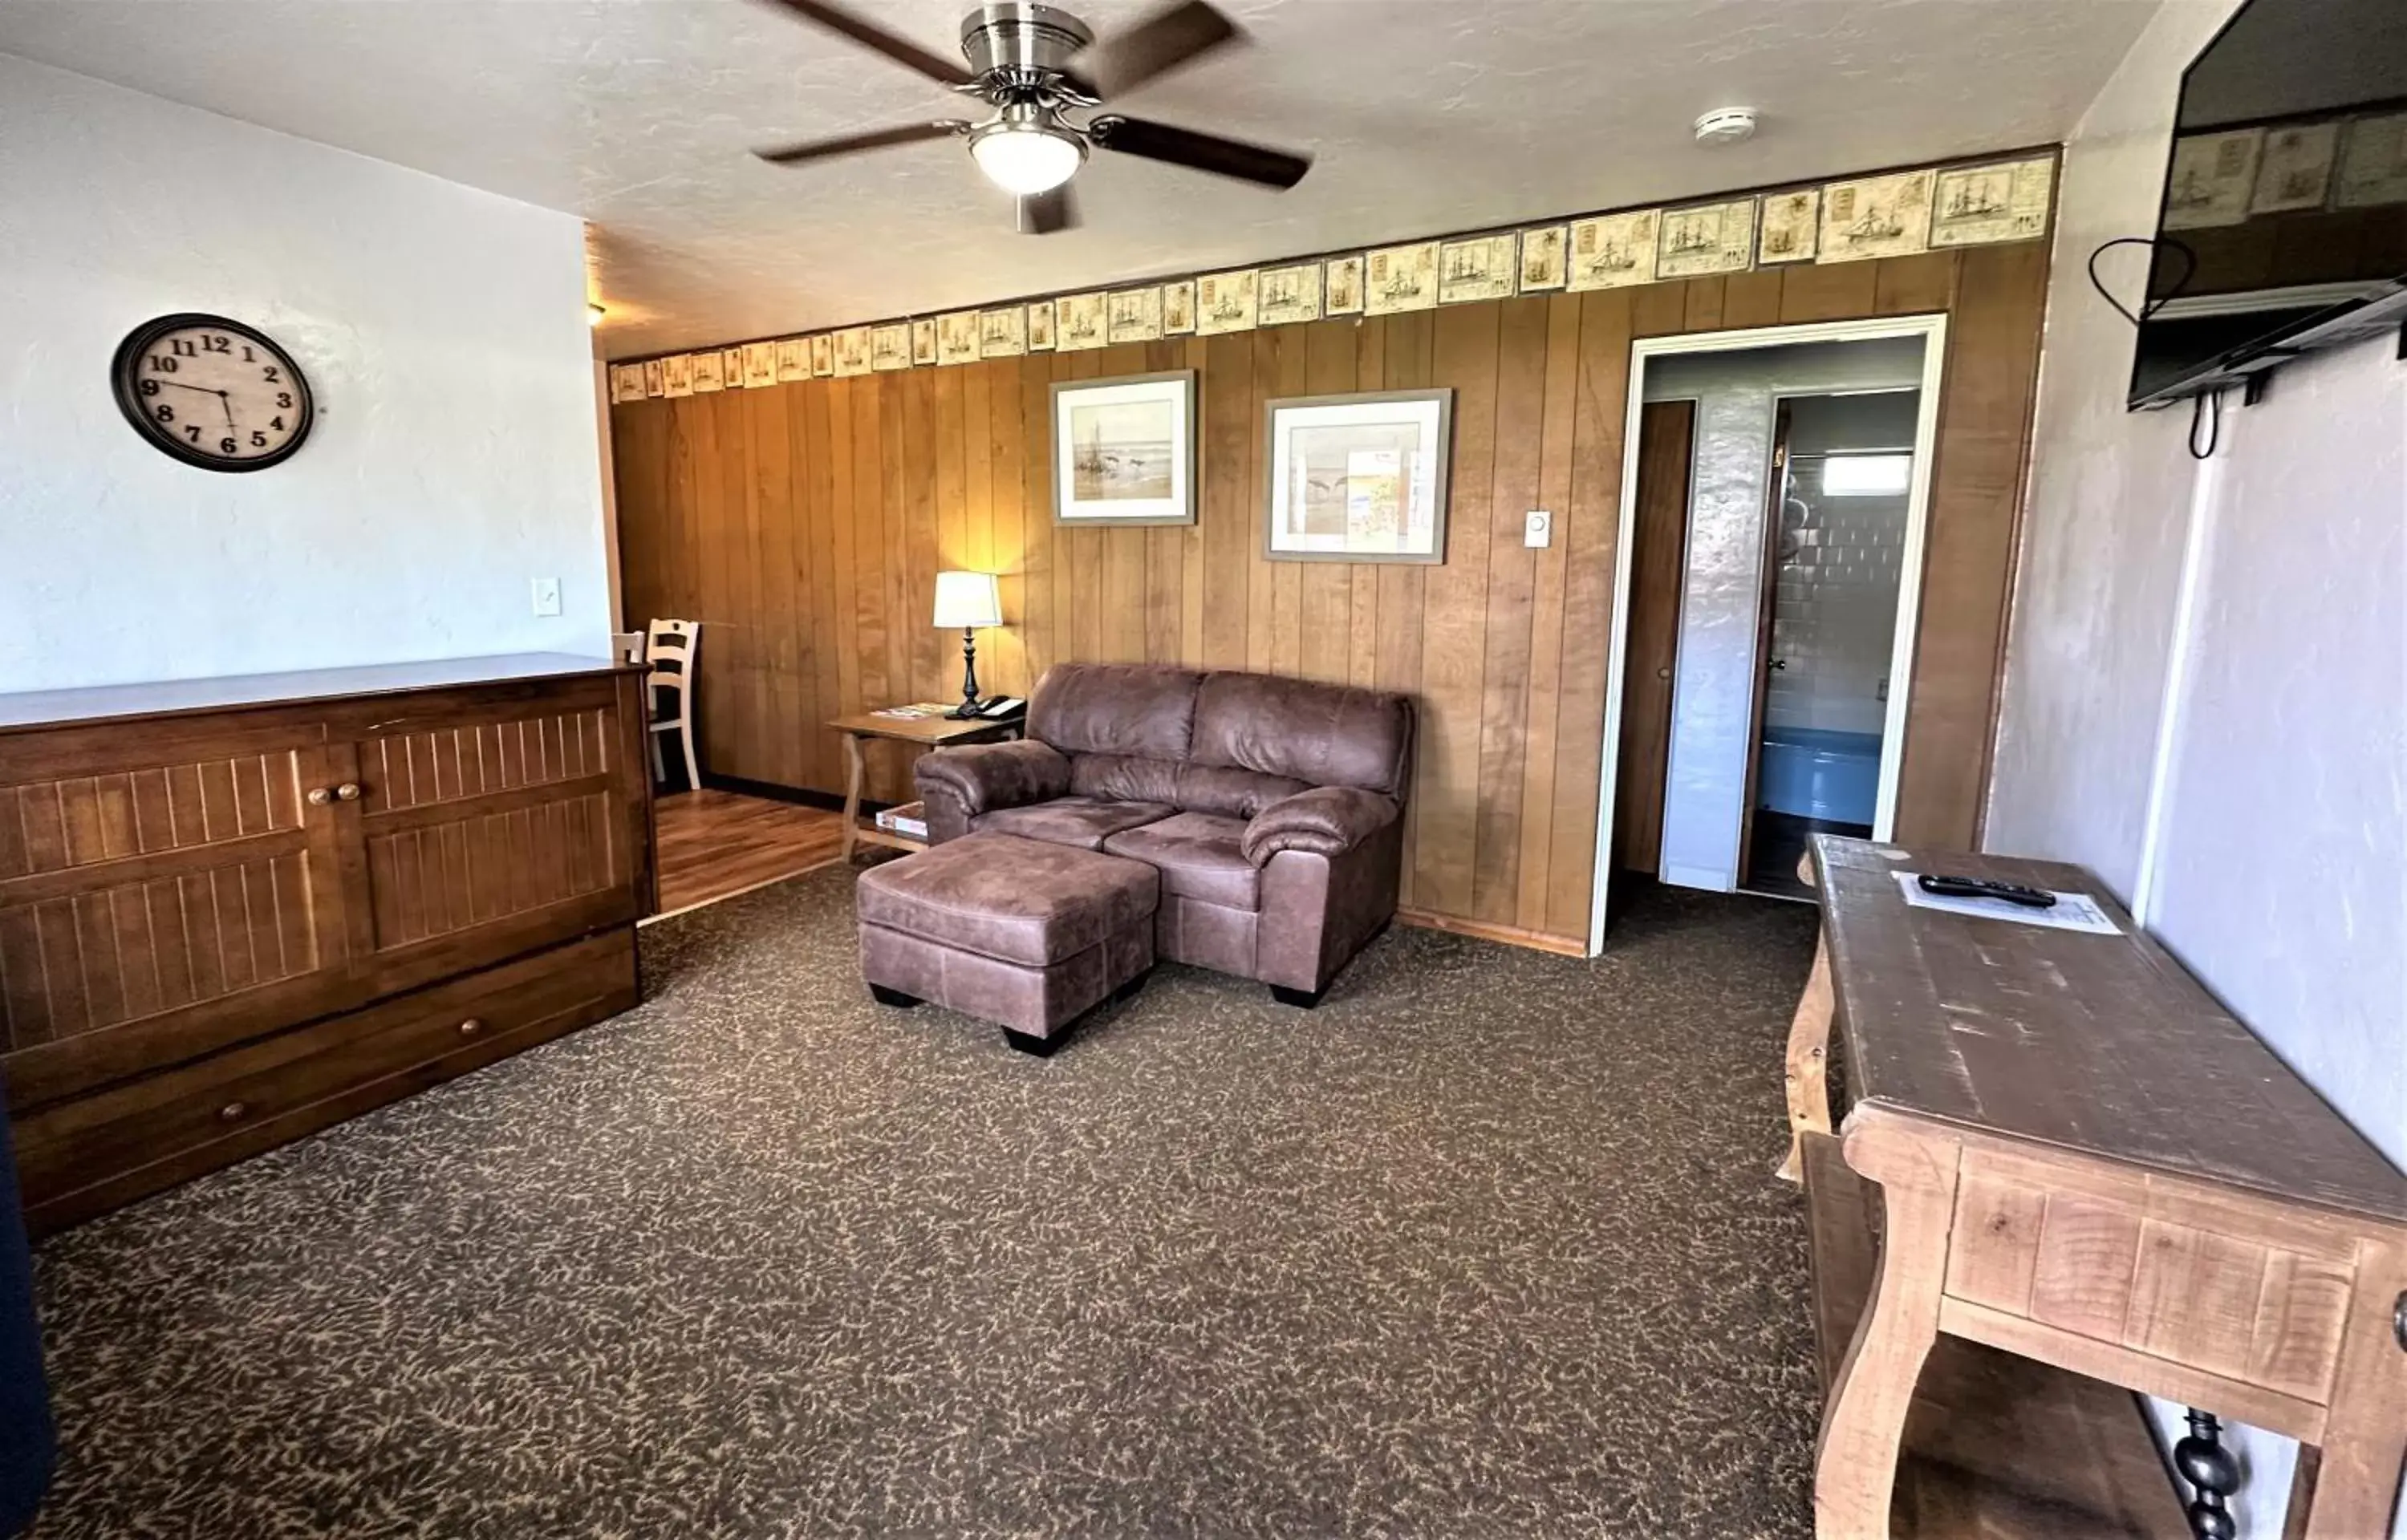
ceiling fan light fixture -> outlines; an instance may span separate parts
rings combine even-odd
[[[1067,130],[1039,120],[1006,120],[978,132],[972,139],[970,150],[983,174],[1004,191],[1022,197],[1047,192],[1066,183],[1077,172],[1087,156],[1083,140]]]

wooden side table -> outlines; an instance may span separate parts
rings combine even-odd
[[[865,713],[834,718],[827,725],[844,736],[847,780],[841,856],[849,863],[860,841],[913,851],[925,848],[926,841],[862,822],[860,810],[865,769],[862,744],[865,739],[886,739],[929,747],[1018,738],[1024,718],[1017,716],[999,720],[953,718],[948,716],[892,717]]]
[[[1817,1534],[1829,1540],[1887,1535],[1901,1439],[1920,1369],[1940,1338],[1958,1337],[2298,1438],[2302,1451],[2286,1536],[2352,1540],[2386,1533],[2407,1451],[2407,1181],[2073,866],[1948,853],[1914,852],[1816,836],[1825,948],[1790,1045],[1791,1125],[1801,1143],[1816,1243],[1830,1217],[1815,1174],[1831,1142],[1817,1049],[1835,1019],[1851,1105],[1834,1142],[1844,1166],[1877,1187],[1882,1216],[1877,1282],[1849,1343],[1822,1421],[1815,1490]],[[2097,896],[2120,935],[2080,934],[1908,906],[1895,875],[1934,869]]]

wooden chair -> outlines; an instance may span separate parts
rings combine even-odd
[[[646,659],[650,666],[649,683],[654,714],[648,728],[654,779],[666,778],[660,735],[675,730],[681,742],[690,789],[700,789],[699,767],[692,728],[695,657],[700,622],[656,618],[649,623],[646,643]],[[668,704],[662,704],[664,691]]]

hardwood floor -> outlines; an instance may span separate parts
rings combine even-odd
[[[843,819],[836,812],[706,788],[658,798],[656,807],[660,913],[665,914],[710,902],[833,862],[839,855]]]

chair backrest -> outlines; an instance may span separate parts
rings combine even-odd
[[[693,670],[701,622],[656,618],[649,623],[646,644],[646,659],[650,665],[649,684],[654,687],[686,691]]]

